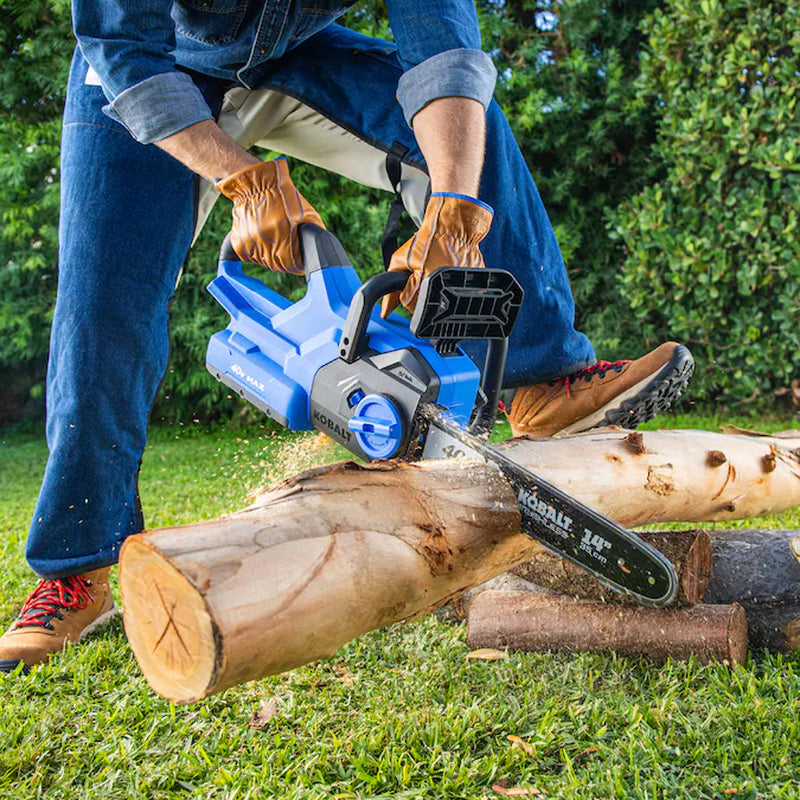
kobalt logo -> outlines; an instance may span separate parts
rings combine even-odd
[[[349,442],[352,435],[350,431],[343,428],[334,421],[330,419],[318,410],[314,410],[312,414],[313,418],[323,426],[340,438],[342,440]]]
[[[264,392],[264,384],[248,374],[237,364],[233,364],[231,367],[231,371],[238,376],[245,379],[245,381],[253,386],[260,391]]]
[[[518,503],[545,520],[551,521],[558,528],[567,533],[571,532],[572,526],[572,519],[540,499],[533,493],[529,492],[524,489],[520,489],[518,496]]]

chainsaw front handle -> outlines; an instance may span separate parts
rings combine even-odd
[[[352,299],[340,342],[339,356],[347,363],[353,363],[366,352],[368,346],[366,333],[372,310],[383,296],[399,291],[404,287],[411,274],[408,270],[382,272],[372,276],[357,290]]]

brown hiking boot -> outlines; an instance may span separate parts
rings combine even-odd
[[[17,619],[0,639],[0,672],[11,672],[22,662],[28,667],[47,661],[50,655],[79,640],[118,613],[109,586],[110,566],[79,575],[53,580],[41,580],[26,601]]]
[[[619,425],[626,428],[634,428],[670,407],[686,386],[695,367],[692,357],[687,347],[669,341],[638,360],[603,361],[560,379],[518,388],[514,393],[508,416],[514,437],[525,436],[539,438],[570,434],[605,425]]]

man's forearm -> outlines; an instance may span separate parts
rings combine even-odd
[[[478,101],[461,97],[444,97],[433,101],[418,112],[413,119],[414,132],[428,167],[432,192],[452,192],[477,197],[484,157],[486,124],[484,108]]]
[[[480,103],[469,98],[445,97],[433,101],[415,115],[413,120],[414,132],[429,169],[432,192],[445,191],[477,196],[485,152],[485,112]],[[260,160],[238,145],[210,119],[195,124],[155,143],[158,147],[174,157],[194,172],[210,180],[223,178]]]
[[[170,136],[155,142],[156,146],[163,150],[178,160],[194,172],[211,181],[218,178],[224,178],[243,168],[260,162],[257,158],[238,145],[211,120],[205,120],[190,126]]]

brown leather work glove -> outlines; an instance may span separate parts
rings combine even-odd
[[[325,227],[319,215],[294,186],[289,175],[288,165],[284,157],[272,161],[259,163],[240,170],[216,183],[216,188],[233,202],[233,222],[231,242],[236,254],[244,261],[260,264],[274,271],[301,274],[303,269],[297,226],[307,222]]]
[[[479,244],[489,232],[494,213],[487,205],[464,196],[445,193],[433,193],[429,199],[423,221],[417,233],[394,253],[388,270],[411,270],[412,274],[401,292],[385,296],[382,303],[382,315],[385,319],[400,303],[413,313],[420,284],[425,276],[443,266],[474,267],[485,267]]]

